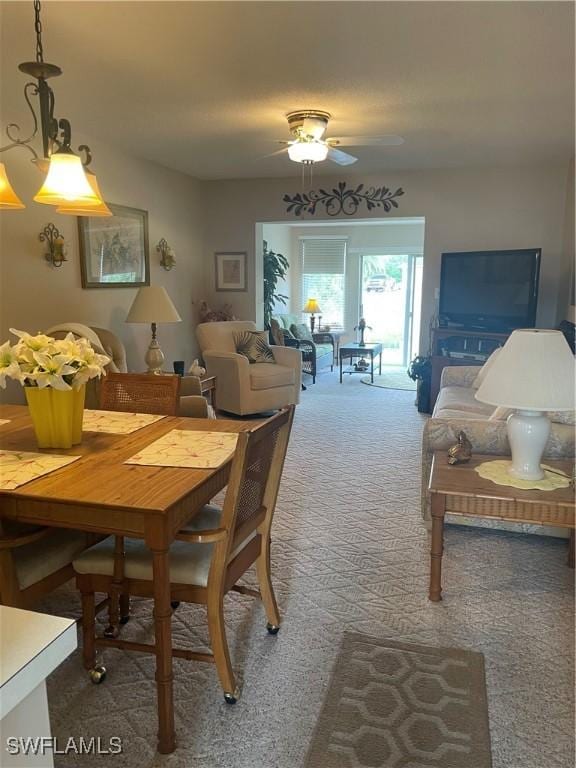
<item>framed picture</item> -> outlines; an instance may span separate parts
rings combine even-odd
[[[217,252],[215,255],[215,284],[216,291],[247,291],[246,269],[247,252]]]
[[[148,211],[116,205],[109,204],[113,217],[78,217],[79,235],[79,247],[82,283],[83,288],[137,287],[150,284],[148,226]]]

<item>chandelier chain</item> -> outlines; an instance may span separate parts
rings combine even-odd
[[[36,41],[36,61],[39,63],[43,63],[42,26],[41,20],[40,16],[41,6],[40,0],[34,0],[35,21]]]

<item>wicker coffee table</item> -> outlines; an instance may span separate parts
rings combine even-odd
[[[441,570],[442,566],[444,517],[446,513],[471,517],[489,518],[511,522],[537,524],[571,529],[568,560],[569,567],[574,567],[574,548],[575,504],[574,489],[570,487],[552,491],[522,490],[508,486],[501,486],[479,476],[475,469],[479,464],[503,457],[483,455],[475,456],[468,464],[449,466],[445,450],[434,453],[429,486],[431,495],[432,521],[431,561],[429,599],[436,602],[441,600]],[[573,470],[574,461],[545,460],[545,464],[570,476]]]
[[[372,384],[374,380],[374,357],[379,356],[379,374],[381,374],[382,364],[382,344],[378,343],[367,343],[362,346],[358,343],[354,342],[340,344],[339,353],[339,361],[340,383],[342,383],[343,375],[343,363],[344,359],[349,359],[351,367],[346,372],[351,374],[354,373],[370,373],[371,380]],[[354,358],[358,358],[362,359],[367,356],[370,361],[370,368],[354,370],[352,367],[352,362]]]

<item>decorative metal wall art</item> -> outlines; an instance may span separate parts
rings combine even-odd
[[[176,263],[175,255],[165,238],[161,238],[156,247],[156,251],[160,254],[160,263],[163,268],[168,271],[174,267]]]
[[[44,254],[46,260],[55,267],[61,267],[63,262],[67,261],[65,250],[65,243],[64,238],[53,223],[48,223],[39,234],[39,241],[48,243],[48,252]]]
[[[327,215],[332,217],[341,214],[351,216],[357,213],[360,206],[364,202],[369,211],[380,207],[389,212],[394,208],[398,208],[397,198],[404,194],[403,188],[399,188],[394,192],[385,186],[379,187],[365,187],[362,183],[354,188],[346,188],[346,182],[339,182],[337,186],[329,191],[322,188],[318,191],[301,192],[294,195],[285,194],[283,198],[284,202],[288,203],[287,212],[300,216],[304,213],[314,215],[318,206],[324,205]]]

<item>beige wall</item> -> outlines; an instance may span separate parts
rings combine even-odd
[[[34,203],[32,198],[43,180],[22,149],[2,155],[13,185],[27,206],[24,211],[0,211],[0,264],[1,340],[8,338],[8,327],[14,327],[34,332],[59,322],[73,321],[110,328],[119,335],[126,345],[129,367],[134,371],[143,370],[143,360],[150,336],[149,326],[128,325],[124,321],[137,289],[106,288],[85,290],[81,288],[76,217],[57,215],[53,207]],[[189,365],[197,351],[194,330],[196,322],[191,300],[199,301],[204,295],[204,277],[200,183],[194,179],[149,162],[136,159],[84,136],[75,135],[74,145],[84,141],[92,146],[96,171],[105,197],[109,202],[147,210],[149,215],[151,283],[164,285],[182,317],[182,323],[159,326],[159,338],[169,369],[174,359],[184,359]],[[43,258],[44,248],[37,235],[48,222],[53,222],[61,231],[67,241],[69,261],[60,268],[52,268]],[[177,263],[173,271],[164,271],[154,248],[163,236],[175,250]]]
[[[563,261],[557,316],[558,323],[565,318],[568,305],[576,303],[575,290],[576,266],[575,227],[575,163],[573,158],[570,164],[567,181],[567,187],[562,249]]]
[[[421,339],[422,350],[426,348],[428,322],[436,310],[435,290],[438,286],[441,255],[442,251],[485,249],[542,247],[543,253],[538,321],[539,326],[555,325],[561,281],[564,277],[563,240],[568,164],[546,166],[395,172],[372,178],[349,176],[317,177],[314,186],[332,187],[344,177],[350,185],[363,181],[365,185],[386,183],[392,189],[402,185],[405,193],[394,216],[425,217],[423,308]],[[282,195],[300,191],[300,181],[295,172],[293,177],[283,179],[243,180],[205,182],[203,186],[207,201],[206,252],[210,254],[218,250],[247,250],[249,255],[249,290],[243,294],[212,294],[213,276],[207,280],[209,298],[231,302],[240,318],[261,320],[261,290],[250,276],[256,273],[261,255],[260,235],[256,222],[296,220],[294,216],[286,214]],[[382,218],[382,209],[367,213],[364,207],[359,214],[364,218]],[[324,219],[320,208],[315,217],[306,220]]]
[[[292,245],[291,230],[290,226],[283,224],[266,224],[262,226],[263,240],[267,242],[269,249],[278,254],[282,254],[288,261],[290,265],[287,271],[286,278],[278,281],[276,293],[287,297],[285,306],[278,301],[275,310],[278,313],[288,312],[292,311],[291,305],[293,264],[295,264],[292,252]]]

